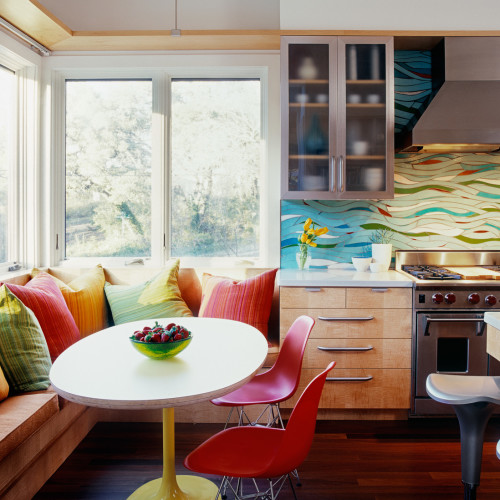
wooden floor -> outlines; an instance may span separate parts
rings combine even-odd
[[[455,419],[411,419],[403,422],[352,422],[348,421],[318,422],[316,436],[309,456],[299,471],[303,484],[297,491],[298,500],[422,500],[460,500],[463,496],[460,475],[460,450],[458,424]],[[124,499],[144,482],[161,476],[162,463],[161,423],[99,423],[34,498],[38,500],[99,499],[105,500]],[[500,436],[500,419],[494,418],[488,427],[483,452],[481,484],[478,493],[477,500],[500,500],[500,463],[495,454],[496,443]],[[199,443],[220,429],[220,424],[176,424],[176,452],[178,473],[186,473],[182,465],[183,457]],[[279,497],[283,500],[294,498],[288,486]]]

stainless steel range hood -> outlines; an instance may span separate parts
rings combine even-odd
[[[492,151],[500,148],[500,37],[446,37],[444,41],[445,73],[445,81],[413,129],[412,136],[412,145],[421,147],[425,151]]]

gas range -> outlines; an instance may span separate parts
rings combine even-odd
[[[396,270],[411,278],[415,283],[415,298],[414,305],[415,309],[468,309],[500,309],[500,251],[439,251],[435,250],[415,251],[406,251],[402,250],[396,252]]]
[[[449,405],[444,405],[431,399],[426,392],[426,379],[430,373],[448,373],[468,375],[500,375],[500,363],[488,356],[486,349],[486,325],[484,321],[484,313],[489,310],[500,310],[500,251],[424,251],[396,251],[396,270],[414,281],[413,323],[412,336],[412,396],[410,414],[420,416],[453,413]]]

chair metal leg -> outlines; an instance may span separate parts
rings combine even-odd
[[[459,405],[453,405],[460,424],[461,454],[461,459],[462,481],[464,485],[464,498],[467,500],[474,500],[476,497],[476,490],[480,482],[481,465],[484,436],[485,430],[489,420],[495,408],[495,404],[484,402]]]

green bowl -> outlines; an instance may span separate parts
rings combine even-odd
[[[192,336],[187,337],[187,338],[175,341],[163,343],[144,342],[136,340],[130,339],[133,346],[142,354],[152,359],[158,359],[158,360],[171,358],[177,355],[187,347],[192,340]]]

